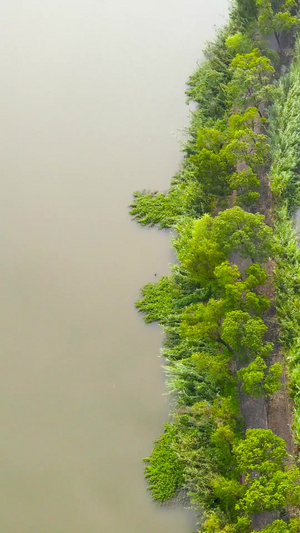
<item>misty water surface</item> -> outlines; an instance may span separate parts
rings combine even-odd
[[[186,80],[195,67],[206,39],[214,35],[213,25],[225,23],[227,0],[109,0],[2,0],[0,7],[1,194],[0,257],[1,300],[0,413],[1,479],[0,483],[1,533],[186,533],[191,532],[193,516],[182,510],[161,509],[152,503],[143,478],[142,458],[148,455],[167,418],[168,407],[159,354],[162,338],[158,327],[146,327],[134,307],[141,285],[167,273],[171,255],[168,233],[142,229],[129,219],[127,207],[134,189],[165,189],[179,165],[180,155],[177,140],[187,122],[184,91]]]

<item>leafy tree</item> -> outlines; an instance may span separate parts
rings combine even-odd
[[[190,158],[194,165],[196,178],[200,182],[204,192],[208,194],[213,194],[216,196],[223,196],[229,194],[229,188],[228,177],[234,170],[234,161],[232,157],[230,159],[230,152],[224,148],[225,141],[224,134],[217,130],[209,128],[203,128],[198,131],[198,136],[196,146],[196,154]]]
[[[152,453],[150,457],[143,460],[148,464],[145,468],[145,476],[149,481],[149,488],[151,491],[153,499],[163,502],[173,497],[183,482],[183,468],[175,448],[174,447],[174,441],[176,433],[176,427],[172,424],[166,424],[164,434],[156,442]]]
[[[257,287],[263,285],[267,280],[268,276],[265,268],[264,268],[260,265],[256,263],[254,263],[245,269],[246,278],[245,281],[247,288],[252,290]]]
[[[214,219],[214,235],[216,242],[220,243],[225,253],[228,254],[235,252],[240,253],[241,256],[251,258],[254,263],[255,260],[262,261],[270,257],[273,248],[272,239],[272,229],[264,223],[264,216],[259,214],[254,214],[248,213],[237,206],[222,212]]]
[[[231,264],[228,260],[223,262],[214,269],[214,275],[222,287],[226,287],[227,285],[231,285],[241,280],[241,274],[239,270],[237,265]]]
[[[296,518],[297,519],[291,519],[288,523],[282,520],[276,520],[269,525],[265,528],[259,531],[253,531],[253,533],[298,533],[300,526],[300,520]]]
[[[296,4],[296,0],[288,0],[279,3],[283,4],[279,7],[280,11],[276,10],[272,4],[273,4],[271,0],[256,0],[256,4],[258,7],[259,12],[258,23],[260,32],[265,35],[270,35],[273,33],[277,41],[279,48],[281,48],[281,39],[283,31],[290,31],[297,23],[297,17],[292,15],[291,12]]]
[[[223,512],[230,513],[234,509],[237,502],[243,495],[245,492],[246,487],[242,485],[235,479],[229,479],[223,476],[216,476],[213,480],[212,484],[215,496],[220,502],[220,507]]]
[[[170,321],[171,317],[174,313],[174,300],[180,298],[180,290],[174,283],[171,277],[164,277],[155,284],[149,283],[144,286],[142,290],[143,299],[136,302],[136,307],[142,312],[146,313],[144,319],[146,323],[157,321],[163,324]]]
[[[232,430],[236,428],[237,422],[240,418],[239,405],[237,398],[237,392],[236,383],[234,383],[236,389],[231,389],[229,396],[221,396],[222,390],[226,389],[226,386],[224,386],[224,380],[220,375],[219,379],[223,381],[222,382],[220,387],[221,391],[219,396],[214,400],[212,407],[212,416],[218,428],[223,427],[229,428]],[[229,372],[227,368],[227,376],[224,377],[228,379],[228,374]],[[232,442],[232,438],[228,439],[227,437],[228,442]],[[231,378],[231,382],[234,382],[233,378]]]
[[[203,352],[195,352],[191,357],[191,359],[194,363],[199,371],[211,375],[214,380],[218,384],[219,390],[223,388],[227,380],[231,380],[230,374],[228,368],[228,357],[224,356],[225,355],[219,353],[215,355]],[[228,414],[232,410],[229,408],[228,401],[226,401],[226,407]]]
[[[255,288],[255,284],[253,284],[253,275],[249,281],[248,279],[242,280],[241,275],[236,265],[232,265],[227,261],[215,268],[214,274],[223,290],[223,295],[222,295],[226,302],[226,306],[227,310],[235,310],[240,309],[251,313],[252,314],[260,314],[269,307],[269,300],[263,296],[257,294],[248,289],[251,288]]]
[[[235,163],[239,162],[244,162],[248,164],[251,170],[256,170],[265,164],[268,157],[270,147],[267,142],[267,137],[264,135],[254,130],[261,124],[262,120],[259,114],[259,110],[255,107],[250,107],[243,113],[236,113],[230,116],[228,127],[228,135],[229,143],[227,147],[228,151],[235,155]]]
[[[266,282],[268,276],[265,268],[258,264],[259,263],[254,263],[245,269],[245,275],[243,279],[237,265],[233,264],[228,261],[225,261],[215,268],[214,273],[215,276],[218,280],[221,285],[225,287],[226,285],[235,283],[242,280],[248,290],[252,290],[262,285]]]
[[[250,106],[258,108],[263,103],[267,103],[272,93],[272,89],[271,85],[275,71],[270,61],[266,56],[262,55],[259,49],[255,48],[251,52],[244,54],[237,54],[234,58],[231,63],[232,80],[227,85],[226,90],[229,101],[232,105],[234,104],[242,110]]]
[[[221,261],[225,259],[225,255],[220,246],[217,242],[204,238],[200,240],[195,235],[189,244],[189,247],[185,256],[182,262],[184,266],[192,277],[198,282],[205,286],[210,282],[214,280],[214,276],[213,273],[215,268]]]
[[[224,211],[214,218],[209,215],[205,215],[200,219],[188,224],[184,221],[183,226],[178,225],[179,237],[173,241],[179,258],[185,268],[196,281],[204,285],[210,284],[215,279],[213,273],[216,267],[222,263],[233,252],[239,253],[242,257],[262,261],[267,259],[271,255],[273,248],[271,228],[264,223],[264,216],[259,214],[252,214],[244,211],[237,206]]]
[[[183,320],[181,328],[183,335],[188,337],[207,340],[209,341],[218,342],[222,344],[231,351],[230,346],[221,338],[222,328],[222,322],[225,311],[225,304],[224,300],[216,300],[212,299],[206,304],[200,303],[187,307],[183,315]]]
[[[162,228],[172,227],[180,216],[186,215],[197,217],[201,216],[207,206],[207,201],[199,184],[190,170],[185,169],[181,172],[184,174],[185,179],[181,181],[175,177],[170,189],[167,193],[160,193],[156,191],[136,191],[134,194],[134,199],[130,206],[130,214],[142,225],[158,225]]]
[[[232,445],[234,441],[235,437],[234,431],[230,425],[220,425],[211,436],[211,443],[216,447],[217,451],[216,458],[219,464],[219,471],[220,471],[227,475],[230,470],[233,470]]]
[[[273,393],[277,391],[281,387],[280,378],[282,374],[282,366],[280,363],[276,363],[270,367],[263,386],[266,393],[270,395],[275,394]]]
[[[280,383],[280,379],[282,372],[282,365],[278,363],[274,364],[268,369],[264,360],[260,357],[255,357],[257,358],[246,367],[238,371],[237,376],[243,382],[242,385],[245,392],[255,397],[261,396],[265,393],[271,395],[279,389],[281,385]]]
[[[251,429],[246,431],[246,438],[233,446],[233,452],[237,462],[237,467],[240,472],[246,474],[246,482],[247,490],[244,496],[236,505],[236,509],[242,511],[247,515],[267,510],[282,509],[288,505],[295,505],[299,502],[300,496],[300,483],[299,471],[296,467],[288,468],[284,465],[288,456],[285,441],[274,434],[271,430],[259,429]]]
[[[277,471],[270,476],[262,476],[258,479],[253,480],[250,485],[242,500],[236,505],[236,509],[240,510],[249,515],[263,511],[271,511],[277,509],[283,509],[287,506],[294,506],[298,504],[300,497],[299,472],[297,468],[285,471],[286,472]]]
[[[176,251],[177,249],[178,257],[184,267],[194,280],[205,286],[215,279],[213,272],[216,266],[225,260],[225,255],[220,244],[214,238],[213,232],[214,224],[214,220],[210,215],[205,215],[200,219],[195,221],[190,225],[186,224],[184,220],[183,226],[177,226],[179,233],[179,238],[173,241]]]
[[[239,31],[234,34],[228,36],[226,40],[226,45],[229,50],[235,53],[243,54],[251,52],[251,51],[253,47],[253,40],[251,39],[249,35],[244,32]]]
[[[286,449],[286,445],[284,440],[276,435],[269,429],[248,429],[246,432],[246,438],[235,445],[234,444],[233,450],[237,463],[237,468],[241,474],[249,473],[256,471],[263,475],[271,474],[279,470],[283,470],[285,461],[288,456]]]
[[[240,311],[232,311],[227,314],[222,325],[221,334],[222,340],[238,355],[242,357],[248,357],[254,354],[258,354],[263,357],[266,357],[272,349],[272,343],[264,343],[263,338],[267,330],[267,327],[264,323],[261,318],[254,318],[246,312]]]
[[[229,182],[231,189],[237,191],[237,196],[235,201],[236,205],[241,206],[251,206],[257,202],[260,195],[258,191],[261,184],[259,179],[257,175],[249,167],[246,170],[238,172],[233,173],[229,178]]]

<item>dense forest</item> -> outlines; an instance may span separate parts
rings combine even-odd
[[[216,533],[295,533],[300,531],[300,483],[299,460],[300,428],[300,249],[294,225],[295,213],[300,204],[300,44],[297,0],[235,0],[231,5],[229,22],[205,48],[205,60],[188,80],[186,98],[194,104],[183,147],[183,159],[180,171],[173,177],[169,190],[164,193],[145,191],[135,193],[130,212],[139,223],[172,229],[174,247],[178,260],[171,268],[170,275],[143,287],[141,300],[136,303],[146,322],[158,322],[166,333],[163,353],[172,409],[171,416],[145,465],[145,473],[154,501],[163,502],[175,498],[188,498],[198,517],[197,532]]]

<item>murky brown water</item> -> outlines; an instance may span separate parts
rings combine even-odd
[[[164,189],[178,166],[180,157],[175,132],[186,124],[187,111],[184,105],[184,83],[201,54],[204,41],[213,34],[213,24],[225,22],[226,0],[127,0],[2,0],[0,8],[1,195],[0,256],[1,301],[0,412],[0,499],[1,533],[183,533],[191,530],[191,515],[181,510],[162,510],[152,504],[144,482],[142,458],[148,455],[167,415],[167,401],[158,354],[161,341],[160,329],[145,326],[133,307],[141,285],[167,272],[170,253],[167,233],[141,229],[129,219],[127,208],[133,190],[146,187]]]

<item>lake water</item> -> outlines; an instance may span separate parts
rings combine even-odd
[[[130,220],[127,207],[135,189],[165,189],[179,165],[180,155],[177,139],[187,122],[184,91],[186,78],[195,68],[205,41],[213,36],[215,24],[225,24],[227,0],[127,0],[2,0],[0,8],[1,194],[0,259],[1,306],[0,409],[0,497],[1,533],[189,533],[193,526],[193,515],[181,509],[162,509],[152,504],[143,475],[142,458],[148,455],[167,418],[168,406],[159,354],[162,338],[159,327],[145,326],[133,305],[143,284],[167,273],[171,255],[168,233],[143,229]]]

